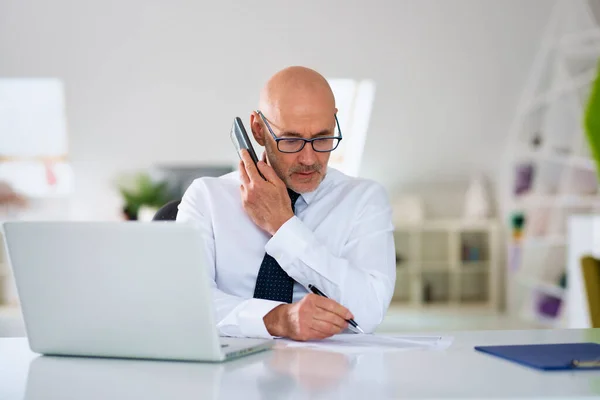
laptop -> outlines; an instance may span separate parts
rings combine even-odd
[[[3,226],[9,264],[13,270],[30,347],[33,352],[49,355],[59,355],[218,362],[269,349],[274,340],[218,337],[201,232],[191,225],[168,222],[139,223],[135,222],[5,222]]]

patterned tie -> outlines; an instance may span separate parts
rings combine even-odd
[[[294,281],[280,266],[276,260],[268,254],[265,254],[258,273],[253,297],[258,298],[289,303],[292,303]],[[295,203],[300,195],[292,190],[288,189],[288,193],[291,201],[292,211],[295,212]]]

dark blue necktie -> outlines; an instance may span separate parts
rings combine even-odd
[[[290,303],[292,302],[294,281],[280,266],[276,260],[268,254],[265,254],[258,273],[253,297],[257,298]],[[300,195],[292,190],[288,189],[288,193],[290,197],[292,209],[295,212],[295,203]]]

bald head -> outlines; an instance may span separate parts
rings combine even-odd
[[[259,109],[262,113],[262,118],[256,111],[251,114],[251,128],[255,139],[259,145],[264,146],[267,161],[288,187],[297,192],[303,193],[315,190],[325,176],[330,153],[326,151],[314,151],[314,143],[319,143],[320,148],[334,147],[335,140],[329,139],[335,135],[336,121],[334,116],[337,112],[333,93],[326,79],[314,70],[308,68],[295,66],[280,71],[270,78],[261,92]],[[319,139],[323,139],[316,142],[305,142],[300,150],[292,152],[281,149],[278,140],[289,148],[299,142],[299,139]]]
[[[326,111],[333,115],[335,112],[335,101],[333,93],[326,79],[316,71],[309,68],[298,66],[294,66],[283,69],[272,76],[261,91],[259,104],[260,110],[274,118],[280,117],[281,113],[290,113],[297,116],[303,114],[311,114],[315,111]]]

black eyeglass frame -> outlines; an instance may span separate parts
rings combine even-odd
[[[339,145],[339,144],[343,138],[338,119],[336,113],[334,116],[339,134],[339,136],[330,136],[320,137],[308,139],[298,137],[290,138],[280,138],[276,136],[267,120],[260,110],[256,110],[257,113],[261,118],[265,124],[270,133],[276,142],[278,150],[283,153],[293,154],[302,151],[307,143],[310,143],[312,147],[315,152],[325,153],[334,151]],[[299,150],[293,151],[282,151],[280,148],[280,142],[287,141],[292,141],[290,140],[299,141],[303,141],[302,145]],[[325,140],[331,140],[333,139],[337,140],[334,146],[329,150],[317,150],[314,145],[314,141]]]

